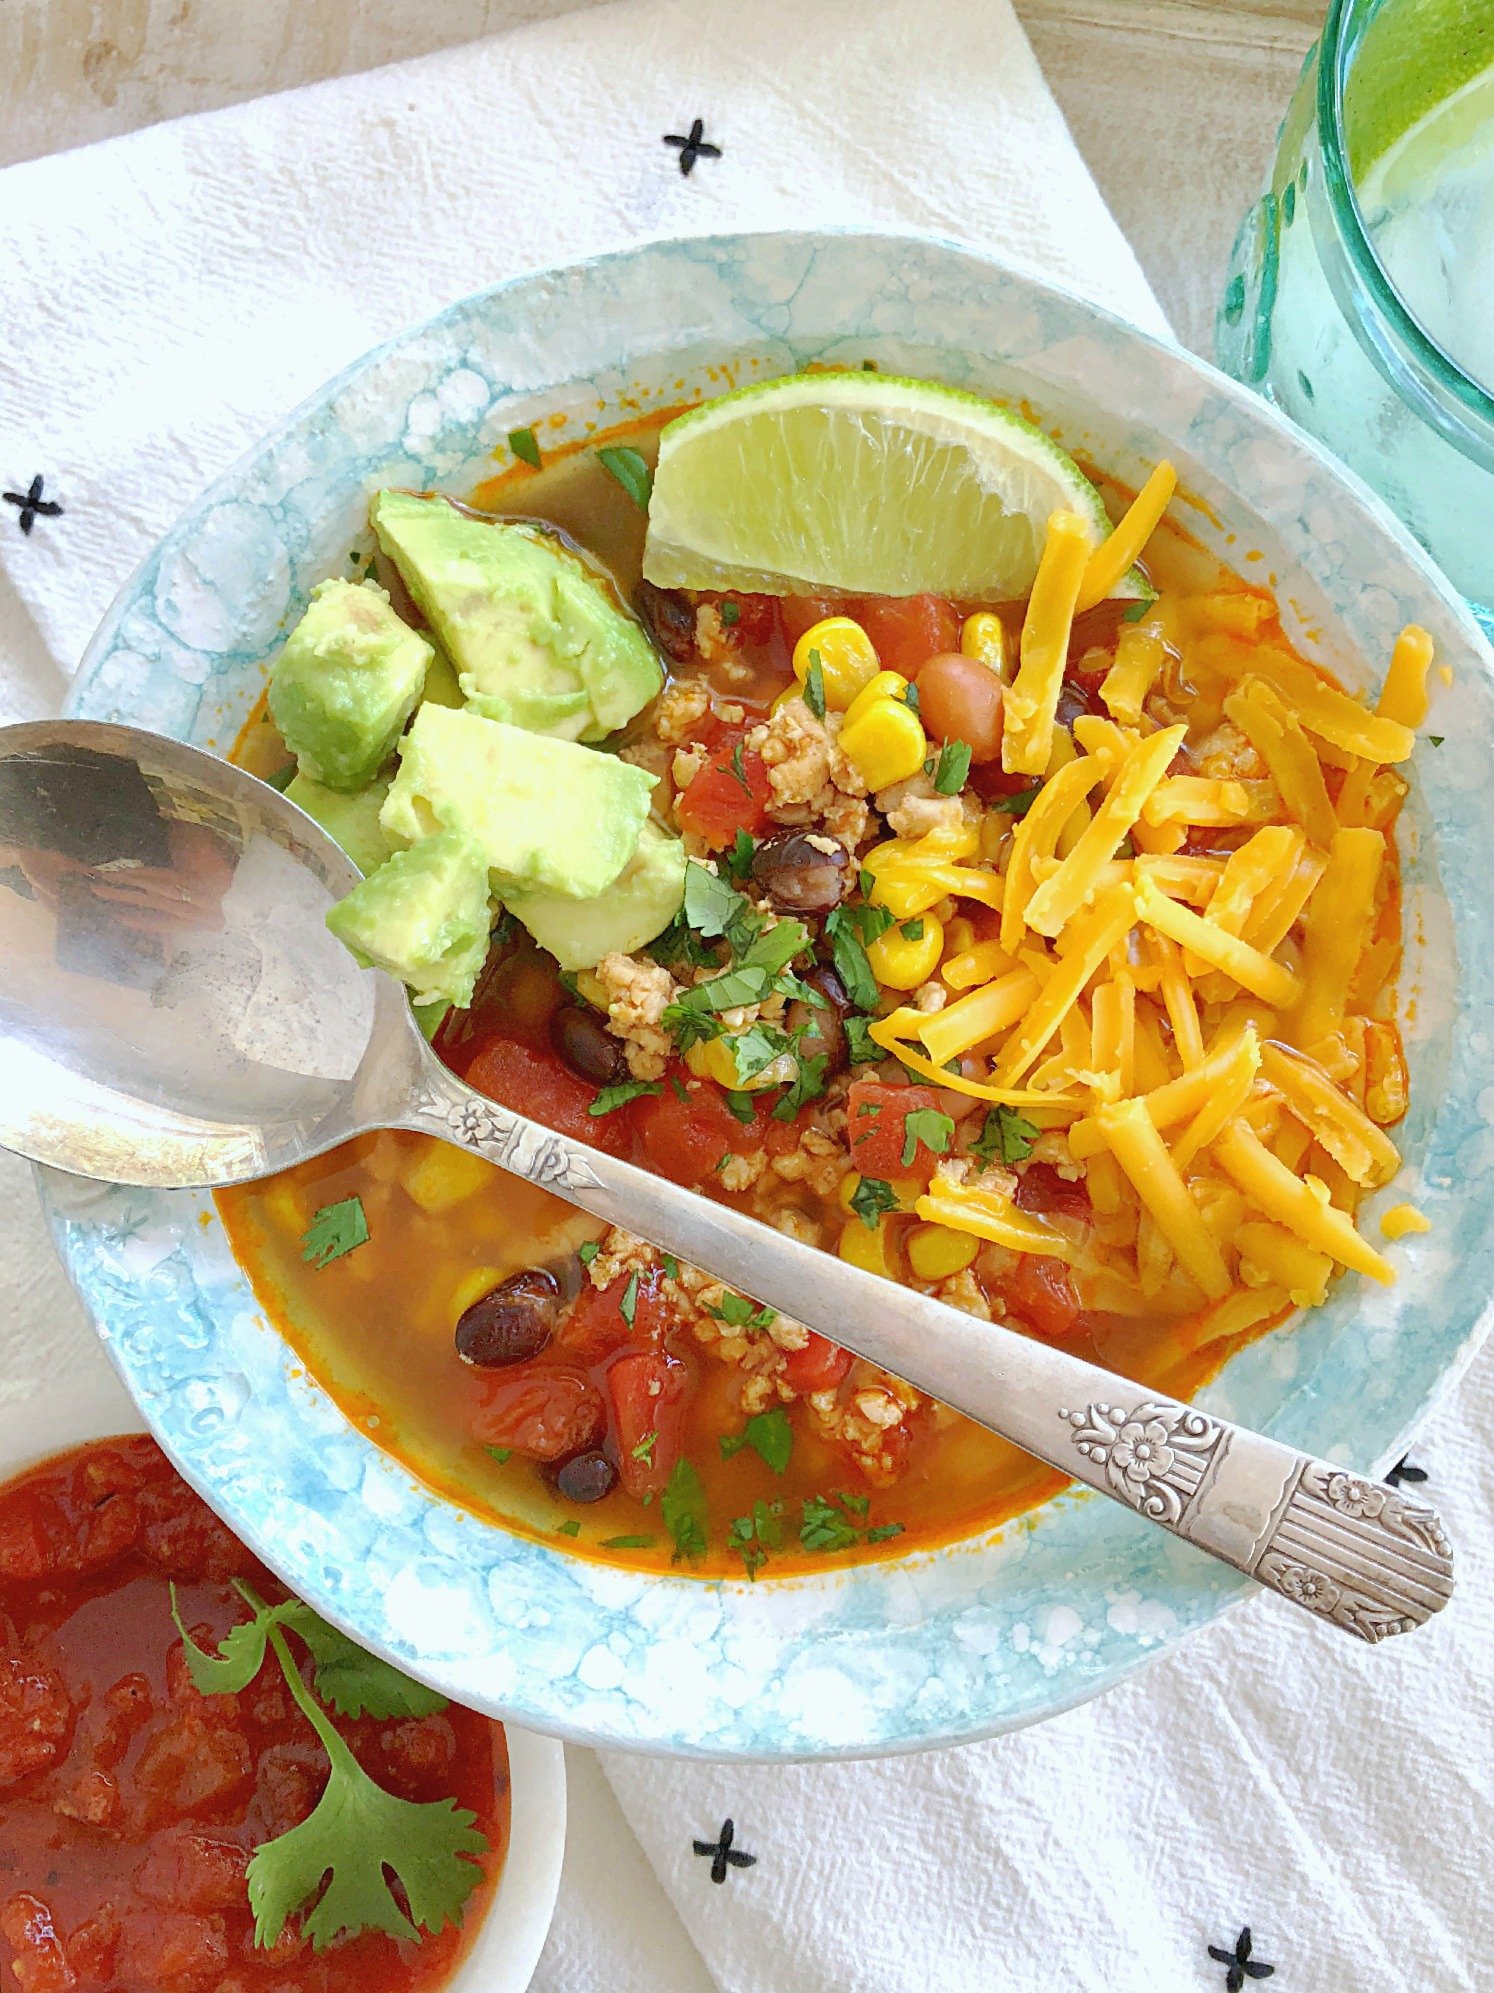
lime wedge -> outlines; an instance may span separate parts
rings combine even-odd
[[[1066,508],[1092,522],[1096,544],[1110,529],[1101,496],[1064,451],[1011,409],[931,382],[863,373],[821,372],[768,381],[705,403],[662,429],[642,566],[647,579],[662,587],[789,594],[825,589],[897,596],[932,591],[964,602],[1012,600],[1027,595],[1033,583],[1049,514]],[[1134,572],[1116,593],[1150,593]]]

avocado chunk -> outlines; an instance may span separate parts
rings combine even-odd
[[[379,867],[390,854],[391,846],[380,825],[379,812],[390,788],[387,780],[377,780],[353,795],[331,789],[300,771],[287,786],[284,794],[321,825],[365,876]]]
[[[578,901],[552,893],[511,895],[507,902],[509,910],[566,971],[589,969],[611,952],[630,953],[657,937],[669,924],[683,904],[685,857],[683,844],[651,822],[645,822],[635,853],[610,887],[598,898]]]
[[[466,1008],[488,953],[491,924],[487,871],[482,852],[460,832],[450,829],[392,855],[330,910],[326,925],[363,966],[385,969],[408,985],[417,1003],[442,1001]]]
[[[401,745],[399,768],[381,812],[381,824],[393,844],[414,844],[442,830],[460,830],[479,848],[491,870],[493,888],[500,896],[545,890],[576,901],[593,898],[611,886],[636,849],[657,778],[609,754],[526,731],[470,712],[423,704]]]
[[[384,591],[373,584],[334,579],[320,583],[272,669],[269,684],[269,712],[303,771],[329,788],[350,792],[362,788],[379,772],[421,696],[433,647],[395,614]]]
[[[369,507],[373,528],[453,664],[467,701],[485,717],[567,740],[598,740],[626,723],[661,690],[663,671],[643,629],[614,602],[601,578],[556,535],[519,522],[483,520],[457,510],[445,500],[382,490]]]

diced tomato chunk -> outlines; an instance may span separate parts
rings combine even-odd
[[[594,1364],[627,1344],[661,1346],[674,1313],[662,1294],[663,1276],[658,1266],[640,1269],[635,1283],[631,1271],[619,1275],[604,1287],[597,1288],[588,1281],[555,1332],[555,1346],[578,1363]],[[631,1328],[622,1310],[631,1286]]]
[[[218,1815],[246,1797],[254,1781],[254,1763],[244,1736],[237,1727],[222,1721],[206,1721],[193,1710],[171,1718],[147,1738],[136,1765],[133,1782],[143,1824],[147,1827]]]
[[[768,823],[767,809],[773,794],[766,765],[758,753],[741,747],[740,736],[735,746],[725,752],[716,748],[679,797],[676,813],[682,828],[702,839],[713,850],[731,845],[740,830],[755,835]]]
[[[26,1652],[0,1655],[0,1790],[10,1786],[58,1760],[64,1750],[73,1719],[71,1703],[60,1675]]]
[[[761,646],[770,641],[778,624],[778,599],[769,595],[733,592],[720,597],[717,602],[724,634],[729,640],[741,645]]]
[[[0,1934],[11,1949],[10,1967],[20,1993],[69,1993],[79,1984],[48,1905],[30,1892],[17,1892],[0,1909]]]
[[[862,1175],[887,1180],[907,1176],[928,1182],[939,1156],[919,1138],[908,1161],[903,1160],[907,1146],[906,1116],[916,1112],[941,1112],[935,1087],[887,1085],[871,1080],[857,1080],[850,1086],[847,1106],[851,1166]]]
[[[765,1140],[763,1115],[756,1114],[750,1122],[739,1122],[730,1110],[721,1089],[711,1081],[676,1073],[666,1080],[658,1095],[642,1098],[634,1107],[634,1123],[646,1166],[680,1184],[693,1188],[709,1182],[727,1154],[749,1154],[761,1149]],[[676,1090],[676,1080],[685,1093],[683,1101]]]
[[[782,1381],[798,1396],[833,1389],[843,1380],[853,1360],[851,1353],[814,1331],[810,1331],[808,1341],[804,1347],[789,1352],[781,1373]]]
[[[1038,1334],[1055,1339],[1071,1334],[1080,1318],[1079,1304],[1068,1269],[1063,1261],[1053,1257],[1023,1253],[1017,1256],[1015,1267],[1002,1276],[1002,1285],[1011,1312]]]
[[[473,1435],[481,1444],[504,1446],[543,1461],[561,1460],[596,1443],[605,1426],[605,1410],[600,1393],[580,1369],[557,1365],[523,1364],[484,1376],[480,1382],[478,1408],[472,1422]]]
[[[883,667],[915,679],[922,665],[937,654],[958,650],[961,625],[959,613],[949,601],[937,595],[925,594],[906,597],[869,597],[861,599],[850,611],[870,638]]]
[[[144,1484],[135,1498],[140,1518],[139,1549],[175,1580],[200,1580],[207,1577],[223,1577],[244,1570],[245,1550],[223,1523],[169,1471]]]
[[[200,1912],[237,1907],[243,1900],[248,1851],[239,1845],[192,1830],[176,1828],[155,1837],[133,1878],[134,1889],[147,1900],[173,1909]]]
[[[405,1719],[388,1725],[380,1734],[383,1769],[381,1780],[405,1798],[419,1801],[448,1792],[458,1748],[455,1730],[447,1717],[439,1714],[419,1719]]]
[[[618,1451],[618,1474],[623,1490],[635,1499],[662,1492],[680,1455],[691,1380],[687,1366],[677,1358],[655,1351],[626,1352],[609,1367],[606,1378]]]
[[[853,612],[855,606],[844,599],[827,594],[809,594],[784,596],[779,603],[780,622],[790,648],[797,643],[798,639],[817,623],[835,615]]]
[[[477,1054],[464,1074],[467,1083],[483,1094],[558,1131],[613,1154],[624,1154],[631,1142],[627,1107],[602,1116],[592,1116],[588,1111],[597,1094],[597,1086],[570,1073],[554,1057],[502,1038],[489,1040]]]
[[[1093,1214],[1089,1194],[1083,1180],[1071,1181],[1065,1178],[1050,1163],[1030,1162],[1021,1170],[1014,1200],[1019,1209],[1040,1216],[1058,1216],[1087,1222]]]
[[[128,1914],[121,1920],[115,1974],[128,1984],[148,1986],[156,1993],[207,1993],[219,1984],[229,1958],[224,1920],[218,1916],[207,1917],[176,1909],[160,1908]]]

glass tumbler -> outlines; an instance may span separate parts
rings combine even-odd
[[[1271,183],[1241,225],[1215,332],[1219,364],[1237,379],[1262,391],[1374,487],[1419,539],[1494,636],[1494,0],[1331,0],[1322,40],[1309,55],[1281,129]]]

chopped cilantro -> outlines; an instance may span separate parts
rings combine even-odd
[[[707,938],[727,936],[744,913],[751,914],[749,903],[718,873],[699,861],[692,859],[686,865],[684,895],[684,916],[690,927]]]
[[[743,1085],[763,1072],[790,1049],[790,1042],[785,1033],[773,1026],[757,1024],[725,1040],[733,1059],[737,1080]]]
[[[732,847],[723,857],[723,862],[731,879],[740,882],[750,875],[756,848],[755,839],[744,830],[738,829]]]
[[[910,681],[904,688],[900,696],[906,707],[916,716],[920,716],[921,712],[920,694],[916,682]]]
[[[879,1216],[898,1209],[898,1199],[890,1183],[885,1180],[862,1176],[850,1200],[851,1207],[868,1229],[875,1230]]]
[[[970,746],[963,741],[955,740],[946,743],[939,754],[932,778],[936,792],[945,796],[956,796],[963,787],[969,775],[972,753]]]
[[[706,1550],[707,1504],[704,1488],[697,1470],[683,1457],[675,1463],[660,1500],[661,1517],[675,1544],[675,1558],[699,1558]]]
[[[232,1627],[214,1655],[199,1649],[181,1620],[173,1588],[171,1608],[191,1680],[200,1694],[236,1694],[250,1686],[272,1651],[291,1697],[321,1743],[328,1765],[326,1782],[313,1811],[287,1832],[258,1845],[245,1877],[258,1947],[274,1947],[291,1916],[301,1911],[301,1935],[319,1952],[343,1936],[374,1929],[408,1940],[460,1920],[464,1903],[483,1875],[478,1860],[489,1848],[472,1815],[449,1798],[417,1804],[389,1792],[371,1780],[317,1698],[346,1716],[426,1716],[446,1707],[445,1701],[362,1650],[295,1598],[267,1606],[248,1585],[235,1581],[254,1617]],[[309,1688],[286,1641],[288,1631],[306,1643],[314,1664]],[[391,1877],[403,1891],[403,1902],[393,1893]]]
[[[1121,621],[1128,623],[1139,622],[1151,606],[1151,600],[1142,599],[1130,604],[1121,612]]]
[[[571,1518],[557,1525],[556,1533],[574,1538],[579,1535],[580,1524],[577,1519]]]
[[[904,1142],[901,1160],[904,1169],[912,1165],[920,1142],[934,1155],[944,1155],[948,1152],[954,1133],[955,1123],[950,1115],[934,1109],[916,1109],[904,1116]]]
[[[302,1237],[302,1259],[320,1270],[336,1259],[346,1255],[368,1241],[370,1235],[360,1196],[354,1196],[320,1208]]]
[[[723,1097],[728,1110],[741,1125],[751,1125],[755,1118],[755,1113],[752,1096],[749,1092],[731,1089],[723,1089]]]
[[[729,1290],[724,1290],[720,1305],[706,1305],[705,1313],[731,1326],[743,1327],[753,1330],[766,1330],[776,1318],[776,1311],[765,1306],[757,1308],[753,1302]]]
[[[1043,785],[1039,783],[1027,789],[1012,794],[991,798],[987,806],[991,811],[1018,816],[1025,815],[1041,791]]]
[[[513,456],[535,470],[541,469],[541,453],[532,428],[524,427],[509,431],[507,436],[508,446]]]
[[[836,1552],[850,1547],[857,1541],[858,1533],[842,1510],[816,1494],[803,1500],[799,1536],[804,1549],[821,1552]]]
[[[624,446],[607,446],[598,450],[596,454],[602,465],[640,509],[647,510],[652,490],[652,474],[643,456],[635,449]]]
[[[924,934],[924,922],[920,917],[903,923],[899,929],[904,938],[910,941],[917,941],[922,939]]]
[[[599,1547],[610,1549],[640,1549],[652,1547],[656,1539],[652,1534],[625,1534],[602,1540]]]
[[[1016,1110],[1004,1105],[996,1105],[987,1110],[980,1135],[972,1145],[972,1153],[984,1162],[1000,1162],[1009,1165],[1026,1160],[1041,1131]]]
[[[730,772],[746,794],[751,798],[752,790],[744,769],[744,744],[742,740],[738,740],[733,749],[730,759]]]
[[[782,1502],[769,1503],[760,1499],[755,1501],[750,1515],[733,1518],[728,1527],[728,1545],[740,1554],[749,1579],[753,1579],[771,1552],[782,1546]]]
[[[578,1249],[578,1257],[582,1265],[589,1266],[597,1256],[600,1250],[600,1242],[592,1239],[583,1242]]]
[[[489,1446],[484,1449],[498,1465],[506,1464],[511,1457],[512,1449],[507,1447],[495,1446]]]
[[[656,1430],[650,1430],[630,1450],[631,1458],[649,1465],[653,1464],[653,1454],[657,1443],[658,1435]]]
[[[671,1087],[677,1099],[683,1103],[688,1103],[689,1097],[688,1091],[682,1079],[677,1074],[671,1076]]]
[[[875,1020],[867,1016],[849,1015],[843,1021],[849,1059],[852,1064],[876,1063],[886,1055],[870,1036],[870,1027]]]
[[[869,1513],[870,1497],[864,1494],[856,1495],[841,1491],[835,1491],[834,1500],[842,1505],[849,1512],[864,1518]]]
[[[718,603],[718,616],[723,627],[730,628],[736,626],[740,620],[741,612],[740,605],[729,597]]]
[[[822,658],[817,648],[812,648],[809,653],[808,663],[803,688],[803,700],[816,719],[824,720],[826,711],[826,701]]]
[[[852,1002],[861,1010],[873,1010],[878,1000],[878,988],[865,948],[894,923],[892,914],[884,908],[863,905],[836,907],[825,920],[825,931],[831,940],[834,966]]]
[[[864,866],[859,869],[858,878],[858,885],[864,899],[869,901],[875,886],[875,876]]]
[[[1434,747],[1440,747],[1445,740],[1445,736],[1429,736],[1426,737],[1430,745]]]
[[[720,1436],[719,1447],[723,1459],[732,1458],[745,1447],[750,1447],[776,1473],[784,1473],[792,1455],[793,1434],[787,1410],[780,1405],[750,1418],[740,1433]]]
[[[657,1082],[632,1080],[600,1089],[588,1108],[588,1114],[593,1117],[605,1116],[631,1101],[640,1097],[658,1095],[661,1090]]]
[[[274,773],[263,778],[269,786],[283,794],[297,774],[297,762],[291,761]]]
[[[672,1254],[661,1254],[661,1266],[667,1278],[678,1281],[680,1274],[679,1262]]]
[[[640,1280],[639,1270],[635,1268],[631,1273],[619,1302],[619,1312],[630,1330],[634,1327]]]
[[[905,1525],[896,1522],[877,1525],[866,1532],[865,1540],[867,1544],[875,1544],[889,1539],[903,1533]]]
[[[829,1054],[810,1057],[798,1057],[796,1078],[782,1095],[772,1110],[773,1119],[785,1122],[792,1120],[804,1105],[823,1094],[829,1060]]]

